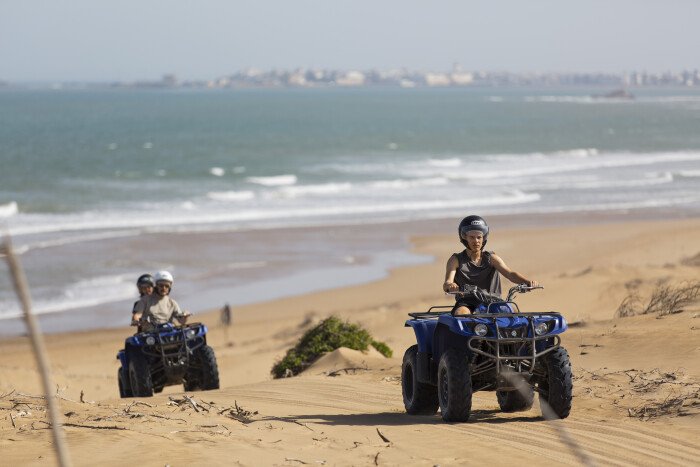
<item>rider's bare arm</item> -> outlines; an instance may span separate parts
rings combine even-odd
[[[457,270],[459,266],[459,262],[456,255],[453,254],[447,261],[446,270],[445,280],[443,284],[443,292],[454,292],[459,291],[459,287],[454,281],[455,276]]]
[[[500,257],[495,254],[491,254],[491,258],[490,262],[496,269],[500,273],[506,278],[510,281],[516,284],[524,284],[533,287],[540,285],[537,281],[529,279],[524,276],[516,271],[510,269]]]
[[[132,326],[136,326],[139,325],[140,319],[141,321],[142,313],[140,312],[136,312],[132,314],[132,319],[131,324]]]
[[[138,326],[146,309],[146,304],[143,296],[134,306],[132,313],[132,317],[131,326]]]

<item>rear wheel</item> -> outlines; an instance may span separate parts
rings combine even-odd
[[[467,352],[456,349],[450,349],[442,355],[438,368],[438,390],[439,402],[442,418],[448,422],[464,422],[468,421],[470,414],[472,402],[472,391],[471,376],[469,372],[468,365]]]
[[[417,376],[417,356],[418,348],[415,344],[405,352],[402,365],[402,391],[404,404],[408,414],[415,415],[430,415],[435,414],[439,405],[436,386],[419,382]]]
[[[123,367],[118,368],[118,382],[120,397],[123,398],[128,398],[133,397],[133,393],[131,389],[131,385],[129,380]]]
[[[520,392],[519,390],[513,391],[497,391],[496,394],[500,409],[504,412],[513,412],[529,410],[532,406],[534,401],[534,390],[532,386],[528,385],[523,385]],[[525,393],[524,395],[521,391]]]
[[[546,355],[544,358],[544,363],[546,370],[546,376],[539,386],[540,390],[540,403],[542,407],[543,416],[548,419],[550,415],[547,409],[547,405],[557,417],[562,419],[568,417],[572,404],[573,380],[571,366],[568,353],[562,346]]]
[[[149,397],[153,396],[153,385],[150,370],[150,366],[143,354],[136,352],[130,354],[129,363],[129,378],[134,398],[135,397]]]

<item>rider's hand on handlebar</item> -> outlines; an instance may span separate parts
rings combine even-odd
[[[454,292],[459,292],[459,286],[454,282],[445,282],[443,286],[443,290],[447,293]]]

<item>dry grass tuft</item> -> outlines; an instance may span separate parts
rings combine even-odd
[[[615,313],[615,317],[622,318],[637,315],[642,306],[642,301],[636,293],[632,293],[626,297],[618,307]]]
[[[626,297],[619,306],[615,313],[615,317],[624,317],[647,314],[655,314],[659,317],[679,313],[683,311],[686,306],[699,300],[700,298],[700,282],[696,281],[684,282],[676,286],[664,284],[658,285],[652,293],[647,304],[643,306],[643,302],[635,291]]]
[[[697,253],[695,256],[686,258],[681,261],[681,264],[686,265],[684,266],[700,267],[700,253]]]

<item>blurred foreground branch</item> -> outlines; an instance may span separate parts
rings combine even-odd
[[[30,296],[26,278],[19,262],[14,254],[9,234],[7,234],[0,245],[0,255],[4,256],[8,264],[14,287],[23,311],[24,318],[28,328],[30,339],[42,382],[43,390],[48,409],[50,424],[59,465],[63,467],[67,467],[71,465],[64,440],[56,398],[53,397],[49,371],[49,364],[41,330],[32,313]]]

